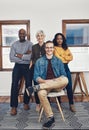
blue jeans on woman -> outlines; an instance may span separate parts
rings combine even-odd
[[[30,78],[30,75],[29,64],[18,64],[16,63],[13,69],[12,76],[12,80],[11,91],[10,106],[13,107],[17,107],[18,105],[18,99],[19,87],[19,83],[21,78],[24,77],[25,81],[25,86],[26,88],[30,86],[32,86]],[[25,90],[24,95],[24,101],[22,101],[26,104],[28,104],[30,99],[30,98],[27,94]]]

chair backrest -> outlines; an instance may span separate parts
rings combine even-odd
[[[58,92],[49,92],[47,96],[48,97],[53,97],[64,96],[65,95],[65,91],[63,90],[62,90]]]

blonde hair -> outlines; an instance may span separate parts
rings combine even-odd
[[[39,30],[38,32],[37,30],[36,37],[40,34],[44,35],[45,37],[45,34],[43,30]]]

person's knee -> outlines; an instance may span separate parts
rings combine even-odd
[[[67,86],[68,82],[69,82],[67,77],[63,76],[61,76],[62,85],[65,87]]]
[[[66,86],[68,83],[69,82],[67,77],[64,77],[64,82]]]

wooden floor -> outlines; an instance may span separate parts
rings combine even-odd
[[[84,96],[80,95],[74,95],[74,102],[82,102],[80,101],[85,102],[87,102],[87,100],[86,96],[82,95]],[[0,96],[0,103],[10,102],[10,97],[8,96]],[[64,97],[61,97],[62,102],[68,102],[68,100],[67,96],[62,96]],[[23,102],[23,97],[21,96],[19,96],[19,102]],[[32,96],[31,102],[35,102],[34,96],[33,98]],[[54,102],[54,101],[53,97],[51,100]]]

